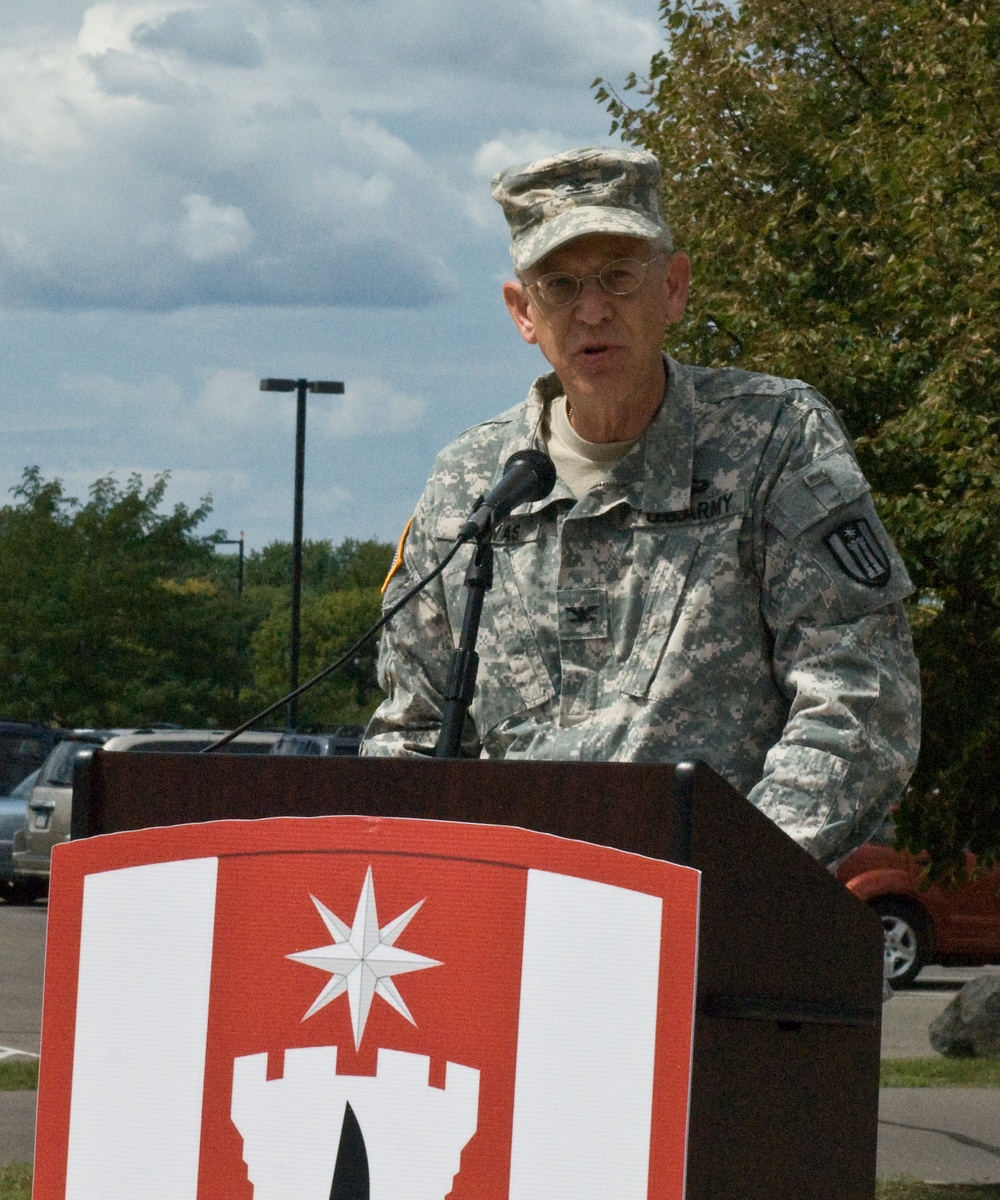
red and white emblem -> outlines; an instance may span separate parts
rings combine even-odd
[[[519,829],[423,821],[333,817],[206,824],[111,835],[56,847],[50,904],[34,1200],[485,1200],[679,1200],[683,1196],[697,937],[698,874],[691,869]]]

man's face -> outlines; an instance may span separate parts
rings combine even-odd
[[[567,394],[624,402],[657,370],[662,378],[660,354],[667,325],[680,319],[686,303],[690,266],[685,254],[657,255],[652,243],[620,235],[595,234],[582,236],[556,249],[532,268],[524,283],[507,283],[504,288],[505,302],[524,340],[538,346],[559,377]],[[580,278],[598,274],[608,263],[624,258],[651,261],[640,289],[624,297],[607,293],[597,279],[588,278],[574,301],[562,308],[547,307],[530,286],[534,280],[550,272],[567,272]]]

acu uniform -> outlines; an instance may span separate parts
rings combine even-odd
[[[665,401],[649,427],[602,483],[577,500],[561,479],[548,499],[516,509],[495,534],[495,582],[483,605],[478,683],[465,733],[464,752],[491,758],[656,761],[702,759],[819,859],[831,863],[869,836],[907,781],[918,751],[918,672],[900,600],[912,590],[904,568],[878,518],[844,432],[824,399],[806,384],[737,370],[690,368],[668,358]],[[464,572],[471,549],[462,551],[442,576],[399,614],[383,634],[378,676],[388,696],[369,726],[363,753],[370,755],[428,754],[436,743],[445,683],[465,604]],[[436,566],[480,495],[496,482],[510,453],[533,444],[544,448],[551,404],[562,392],[557,377],[538,379],[525,403],[467,431],[440,454],[418,506],[386,604]]]

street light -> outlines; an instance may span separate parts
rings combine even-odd
[[[214,543],[216,545],[236,545],[239,547],[238,556],[238,569],[237,596],[242,597],[244,577],[244,556],[245,538],[244,531],[241,530],[239,539],[222,539]]]
[[[306,392],[329,394],[344,394],[344,383],[336,381],[317,381],[265,378],[260,381],[260,391],[297,392],[293,533],[293,561],[290,652],[289,665],[289,691],[293,692],[298,688],[299,676],[303,506],[306,402]],[[298,726],[298,697],[289,700],[288,723],[293,730]]]

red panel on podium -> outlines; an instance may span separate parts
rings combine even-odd
[[[214,822],[99,836],[56,848],[50,903],[34,1200],[160,1200],[484,1200],[576,1200],[587,1194],[626,1200],[679,1200],[683,1197],[693,1035],[699,872],[624,851],[513,827],[390,818],[333,816]]]

